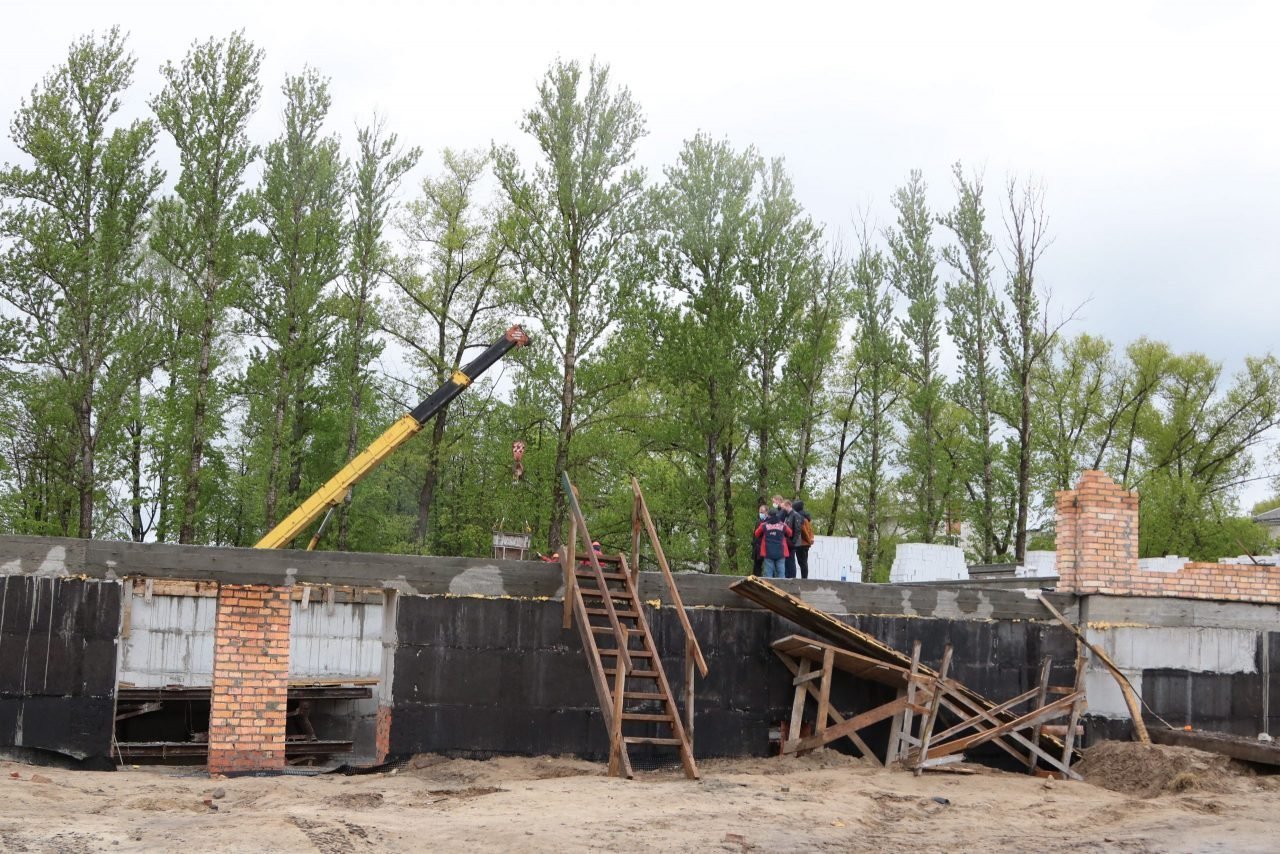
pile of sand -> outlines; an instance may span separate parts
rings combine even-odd
[[[1083,761],[1074,767],[1089,783],[1132,796],[1150,798],[1166,792],[1175,793],[1193,791],[1222,793],[1240,789],[1241,778],[1252,776],[1254,772],[1247,766],[1220,755],[1184,747],[1126,742],[1104,741],[1086,750]]]

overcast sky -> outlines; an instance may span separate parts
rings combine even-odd
[[[1202,351],[1234,371],[1246,354],[1272,351],[1280,310],[1280,13],[1276,4],[1227,2],[891,3],[509,2],[430,3],[344,2],[32,2],[4,3],[5,49],[0,55],[0,114],[5,120],[78,34],[120,24],[140,62],[132,100],[137,111],[159,86],[158,65],[180,59],[191,41],[241,28],[264,50],[264,101],[252,131],[263,142],[278,134],[281,78],[309,63],[332,77],[334,129],[345,134],[377,110],[404,139],[428,152],[423,168],[436,170],[439,150],[517,141],[519,114],[531,105],[537,80],[553,58],[600,58],[636,96],[649,122],[639,158],[655,177],[687,138],[699,129],[786,159],[803,204],[831,232],[849,233],[851,219],[862,210],[883,226],[890,218],[889,195],[911,168],[922,168],[937,208],[952,204],[949,165],[958,160],[984,170],[990,191],[1014,173],[1044,181],[1054,241],[1042,263],[1042,279],[1059,307],[1085,306],[1070,330],[1096,332],[1122,344],[1142,335],[1168,340],[1177,349]],[[0,143],[0,162],[17,156],[6,135]]]

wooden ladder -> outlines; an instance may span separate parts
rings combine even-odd
[[[625,555],[607,556],[596,554],[575,491],[566,475],[562,477],[573,525],[560,557],[565,577],[565,629],[573,622],[577,624],[610,740],[609,775],[634,777],[629,747],[643,745],[677,749],[685,774],[693,780],[699,777],[692,746],[647,621],[631,567]],[[585,564],[577,553],[579,537],[584,544]],[[699,651],[697,656],[704,676],[707,669]],[[686,707],[692,721],[692,702]]]

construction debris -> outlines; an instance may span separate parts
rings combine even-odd
[[[760,578],[748,577],[732,585],[730,589],[822,637],[827,643],[792,635],[773,643],[774,651],[793,674],[795,691],[788,738],[783,745],[783,754],[810,749],[848,737],[865,757],[874,756],[858,732],[887,718],[893,721],[884,764],[900,761],[917,771],[961,761],[965,751],[991,741],[1024,764],[1033,773],[1039,763],[1065,776],[1080,779],[1069,767],[1077,755],[1073,741],[1085,706],[1082,660],[1076,660],[1076,685],[1064,688],[1049,686],[1050,660],[1044,658],[1037,687],[999,705],[948,676],[952,652],[948,644],[938,673],[921,664],[918,642],[909,658],[873,637],[808,604]],[[831,683],[837,671],[896,688],[896,699],[847,719],[830,707]],[[814,735],[803,738],[801,728],[805,705],[810,698],[818,704]],[[1068,719],[1062,741],[1042,731],[1046,722],[1064,717]],[[944,712],[950,725],[937,731]]]

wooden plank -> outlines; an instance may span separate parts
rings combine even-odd
[[[592,540],[580,507],[577,494],[566,473],[562,471],[561,476],[569,510],[583,540],[585,552],[601,591],[609,591],[601,566],[594,549],[591,545]],[[626,635],[618,619],[612,596],[606,595],[603,600],[610,624],[619,640],[618,659],[621,663],[620,668],[628,672],[634,667],[624,641]]]
[[[827,649],[824,653],[821,674],[820,692],[815,731],[816,736],[823,736],[826,732],[830,709],[830,694],[833,675],[833,662],[834,654],[832,649]]]
[[[573,565],[575,559],[576,539],[576,526],[570,526],[570,532],[569,541],[561,546],[560,552],[561,562],[564,579],[564,591],[562,629],[569,629],[572,623],[573,601],[579,597]]]
[[[898,714],[907,704],[904,696],[849,718],[810,737],[800,740],[794,751],[811,750],[846,736]]]
[[[944,650],[944,655],[937,679],[932,689],[932,695],[928,714],[922,729],[919,761],[915,769],[915,776],[920,776],[922,772],[920,764],[928,760],[932,732],[937,720],[942,698],[945,691],[945,682],[949,669],[952,656],[952,646],[948,643]]]
[[[1245,761],[1273,766],[1280,766],[1280,745],[1258,741],[1252,738],[1233,736],[1228,734],[1208,731],[1191,731],[1168,729],[1157,729],[1152,732],[1154,743],[1188,747],[1215,753]]]
[[[1040,689],[1034,688],[992,709],[979,709],[969,713],[970,717],[934,736],[939,740],[945,740],[969,727],[974,725],[975,721],[984,720],[994,726],[1002,722],[995,716],[1000,712],[1027,701],[1038,695]],[[1040,702],[1037,707],[1043,706]]]
[[[685,682],[684,686],[685,696],[686,733],[691,750],[694,744],[695,700],[695,688],[694,684],[696,663],[693,654],[691,639],[686,639],[685,670]]]
[[[1033,725],[1065,714],[1075,700],[1075,697],[1064,697],[1041,708],[1028,713],[1012,721],[1007,721],[982,732],[932,746],[935,755],[945,755],[949,753],[962,752],[972,747],[1013,731],[1029,727]],[[931,748],[926,743],[921,750]]]
[[[1036,695],[1035,707],[1039,708],[1044,706],[1048,695],[1049,687],[1048,683],[1051,665],[1051,659],[1048,655],[1042,659],[1039,681],[1039,689]],[[1030,773],[1034,774],[1036,768],[1037,758],[1036,753],[1032,750],[1027,768]],[[1038,742],[1042,729],[1042,724],[1037,724],[1033,729],[1032,742]]]
[[[1076,679],[1075,687],[1079,699],[1073,706],[1063,738],[1064,748],[1061,758],[1062,765],[1069,770],[1072,762],[1074,741],[1077,736],[1076,730],[1080,717],[1087,706],[1087,702],[1085,690],[1085,676],[1087,664],[1083,645],[1077,639]]]
[[[1043,594],[1039,594],[1038,599],[1046,609],[1082,643],[1106,666],[1121,689],[1133,723],[1135,733],[1140,743],[1151,743],[1151,739],[1142,716],[1140,700],[1128,679],[1106,653],[1086,639],[1082,631],[1068,620],[1058,609],[1053,606]]]
[[[638,497],[633,497],[631,552],[634,563],[633,578],[638,584],[640,568],[640,544],[642,525],[640,514],[640,501]]]
[[[912,735],[913,716],[912,711],[916,698],[917,683],[919,672],[921,648],[921,643],[917,640],[913,644],[906,690],[907,704],[902,713],[902,720],[899,729],[899,739],[896,745],[889,745],[893,751],[892,757],[886,755],[886,765],[903,757],[906,753],[905,744],[907,739],[913,740]]]
[[[637,479],[632,477],[633,492],[640,511],[641,517],[661,571],[666,582],[673,607],[677,614],[687,638],[692,639],[694,656],[701,674],[705,679],[708,673],[708,667],[691,625],[678,589],[672,574]],[[638,552],[636,558],[638,562]]]
[[[804,703],[808,693],[806,684],[808,681],[805,677],[811,672],[812,663],[807,659],[802,659],[799,664],[800,669],[795,688],[788,737],[782,752],[787,753],[794,753],[800,741],[803,716]]]
[[[804,675],[795,677],[792,681],[792,686],[797,686],[807,682],[816,681],[822,678],[824,672],[820,669],[818,670],[811,670]]]

